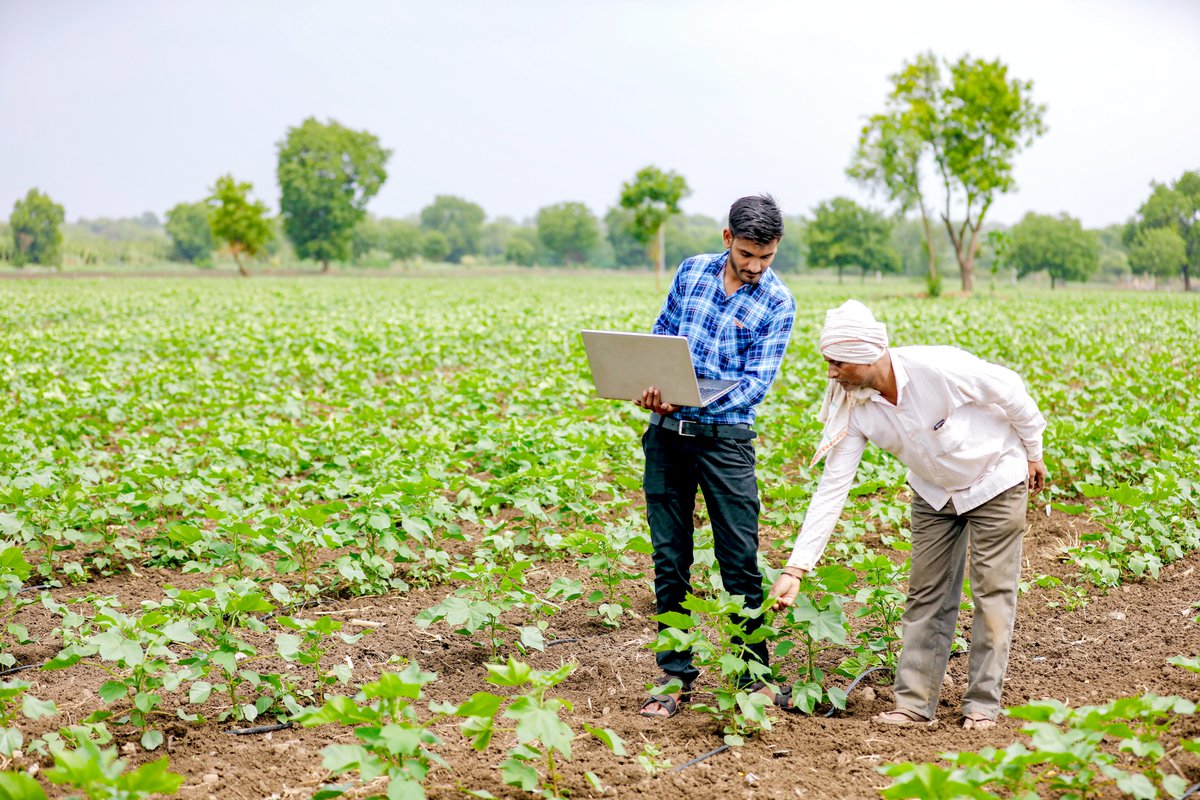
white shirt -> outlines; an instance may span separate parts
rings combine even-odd
[[[909,468],[908,483],[932,508],[940,510],[950,501],[959,515],[979,506],[1028,478],[1028,462],[1043,459],[1042,434],[1047,424],[1017,373],[991,363],[951,346],[915,346],[890,349],[898,396],[895,406],[879,395],[851,408],[848,433],[828,454],[824,472],[787,565],[808,571],[815,567],[836,525],[868,440],[897,457]]]

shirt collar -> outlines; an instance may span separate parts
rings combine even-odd
[[[904,396],[904,391],[909,379],[906,368],[904,366],[902,358],[898,356],[895,350],[889,348],[891,359],[892,368],[894,373],[897,387],[897,400],[895,405],[898,406],[903,402]],[[872,401],[883,403],[890,406],[893,405],[883,398],[880,393],[872,397]]]
[[[746,290],[744,294],[755,294],[772,275],[772,271],[769,267],[763,273],[762,277],[757,284],[743,284],[729,299]],[[724,290],[723,274],[730,256],[730,252],[728,249],[712,262],[716,270],[715,277],[721,284],[723,296]]]

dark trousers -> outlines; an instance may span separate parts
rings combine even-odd
[[[715,555],[726,592],[744,597],[746,608],[758,608],[763,601],[762,577],[757,565],[759,501],[755,470],[755,456],[752,442],[696,436],[690,438],[651,424],[642,438],[645,461],[644,485],[654,556],[657,613],[683,610],[681,605],[691,587],[690,572],[693,561],[693,523],[697,486],[703,494],[713,529]],[[691,651],[656,653],[658,665],[665,673],[690,683],[700,672],[693,666]],[[766,643],[751,645],[751,655],[765,665],[769,662]],[[761,624],[760,619],[747,622],[748,634]]]

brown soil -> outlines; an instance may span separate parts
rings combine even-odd
[[[846,714],[835,718],[777,715],[773,730],[680,772],[647,775],[633,756],[650,743],[678,766],[721,745],[720,734],[709,717],[687,708],[670,721],[638,717],[646,685],[656,678],[654,656],[645,646],[654,637],[649,580],[627,585],[639,616],[610,631],[586,615],[587,603],[575,603],[550,620],[550,635],[567,640],[527,659],[538,669],[572,661],[577,668],[555,694],[574,705],[568,721],[581,735],[584,723],[615,730],[626,742],[631,755],[616,758],[595,739],[582,735],[574,743],[574,758],[562,766],[565,786],[574,797],[599,797],[584,776],[590,770],[603,781],[608,797],[688,798],[873,798],[889,782],[875,768],[897,760],[935,761],[939,753],[1028,740],[1019,733],[1020,721],[1005,719],[991,732],[964,732],[957,724],[957,709],[965,678],[966,658],[953,658],[934,729],[879,727],[868,718],[891,707],[887,678],[852,692]],[[1093,590],[1085,607],[1067,610],[1058,589],[1033,589],[1022,597],[1004,697],[1007,706],[1049,696],[1077,706],[1147,692],[1178,694],[1200,702],[1200,676],[1166,664],[1171,655],[1200,655],[1200,626],[1195,622],[1200,552],[1164,569],[1161,580],[1128,584],[1105,595]],[[176,721],[167,723],[168,743],[153,755],[141,752],[131,731],[118,729],[118,743],[134,765],[167,752],[173,770],[187,776],[180,798],[303,798],[331,779],[322,768],[320,750],[329,744],[354,742],[353,729],[336,726],[287,730],[250,737],[224,734],[229,724],[190,725]],[[356,684],[376,678],[393,654],[414,659],[440,677],[426,689],[426,700],[459,702],[491,687],[484,681],[486,653],[438,625],[424,631],[413,625],[413,616],[445,595],[449,586],[396,596],[349,599],[325,604],[315,611],[373,623],[375,630],[353,646],[338,645],[328,660],[351,663]],[[446,743],[439,750],[454,770],[435,769],[426,782],[431,798],[462,797],[461,788],[484,789],[501,798],[528,796],[501,783],[496,767],[511,742],[501,733],[483,755],[471,750],[452,722],[436,730]],[[94,692],[106,676],[99,670],[80,665],[60,672],[27,671],[17,676],[33,683],[32,694],[58,703],[59,717],[26,725],[26,739],[80,719],[103,705]],[[1071,582],[1072,569],[1059,558],[1058,548],[1087,523],[1070,517],[1031,512],[1026,547],[1026,579],[1047,573]],[[206,578],[144,568],[136,575],[126,574],[56,591],[57,599],[113,593],[130,610],[141,600],[160,598],[162,585],[195,586]],[[33,605],[17,616],[43,643],[14,650],[20,663],[38,662],[54,654],[58,646],[51,632],[56,617]],[[550,562],[533,577],[540,588],[558,574],[582,577],[569,562]],[[1200,762],[1187,755],[1174,758],[1189,783],[1200,781]],[[1175,734],[1200,737],[1200,718],[1184,718]],[[202,712],[211,720],[221,708],[215,697]],[[271,635],[249,639],[264,651],[271,648]],[[264,672],[284,668],[267,660],[258,667]],[[23,763],[36,771],[48,764]]]

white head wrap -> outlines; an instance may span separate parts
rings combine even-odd
[[[877,322],[868,308],[857,300],[848,300],[841,306],[827,312],[819,343],[822,354],[835,361],[857,364],[872,364],[881,359],[889,347],[886,326]],[[824,423],[821,440],[810,466],[814,466],[847,434],[851,407],[865,403],[879,393],[875,389],[860,387],[847,391],[831,378],[817,420]]]

